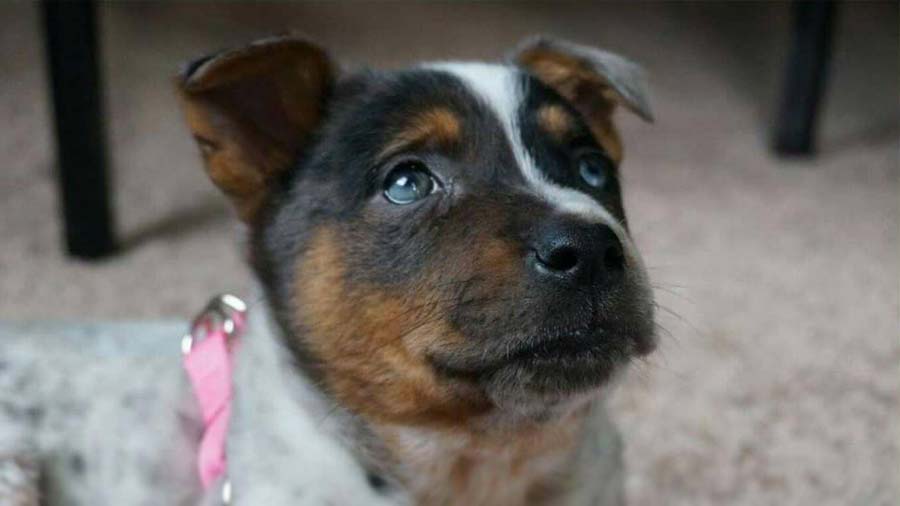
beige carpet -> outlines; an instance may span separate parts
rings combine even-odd
[[[169,77],[179,62],[207,50],[290,28],[306,31],[350,62],[393,66],[426,58],[496,57],[527,33],[549,32],[618,50],[646,64],[652,76],[658,123],[650,126],[623,117],[626,145],[626,206],[666,310],[659,321],[669,331],[661,350],[626,379],[613,404],[628,443],[629,495],[636,505],[886,505],[899,503],[900,313],[898,259],[898,12],[896,4],[844,3],[820,139],[821,155],[809,161],[782,162],[771,157],[766,145],[785,52],[790,10],[784,4],[415,4],[189,5],[105,4],[101,13],[119,227],[125,248],[118,257],[92,264],[69,261],[60,254],[44,76],[36,5],[5,2],[0,13],[0,319],[188,317],[211,292],[246,289],[249,281],[236,252],[233,226],[223,202],[205,180],[170,91]]]

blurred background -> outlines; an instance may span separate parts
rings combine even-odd
[[[53,112],[41,4],[5,1],[0,12],[0,320],[188,319],[212,294],[223,291],[247,293],[253,284],[241,260],[239,230],[225,202],[203,175],[198,154],[182,121],[171,81],[181,62],[215,50],[285,30],[298,30],[318,41],[349,66],[398,67],[425,59],[497,59],[528,34],[547,33],[621,52],[648,69],[657,123],[648,126],[623,113],[625,206],[657,290],[663,334],[661,350],[631,372],[613,398],[613,411],[627,440],[628,489],[632,504],[860,504],[896,504],[900,493],[900,277],[898,270],[900,147],[898,3],[842,2],[835,7],[832,56],[818,115],[814,156],[777,157],[771,148],[787,74],[797,7],[787,3],[369,2],[275,3],[100,3],[96,11],[101,93],[117,251],[92,262],[66,255],[56,172]]]

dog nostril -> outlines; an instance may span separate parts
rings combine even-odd
[[[551,250],[549,253],[543,254],[538,251],[538,259],[547,268],[555,271],[566,272],[575,268],[578,263],[578,256],[577,252],[574,248],[567,246],[561,246]]]
[[[604,253],[603,261],[605,266],[608,271],[620,271],[624,269],[625,263],[625,258],[621,247],[617,244],[608,247]]]

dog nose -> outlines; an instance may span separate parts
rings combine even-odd
[[[625,259],[621,243],[613,230],[605,224],[590,224],[562,218],[555,218],[539,227],[532,245],[533,253],[533,267],[541,276],[551,276],[575,284],[586,284],[611,280],[625,270]]]

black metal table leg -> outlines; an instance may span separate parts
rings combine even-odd
[[[67,250],[73,256],[85,258],[97,258],[111,253],[115,246],[107,173],[107,158],[100,71],[97,45],[95,5],[91,0],[67,1],[45,0],[42,4],[43,9],[46,47],[54,109],[58,173]]]
[[[774,142],[776,154],[789,156],[813,154],[817,113],[826,81],[831,54],[835,9],[835,3],[831,0],[797,0],[793,6],[793,35],[782,99],[777,120]]]

